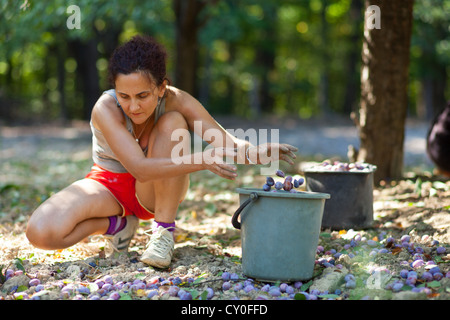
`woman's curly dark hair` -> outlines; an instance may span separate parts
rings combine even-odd
[[[115,88],[115,81],[118,74],[122,74],[127,75],[136,72],[141,72],[148,76],[150,80],[154,81],[158,87],[167,79],[166,77],[166,62],[167,54],[165,48],[151,37],[143,35],[137,35],[125,43],[115,49],[110,59],[108,69],[110,84]]]

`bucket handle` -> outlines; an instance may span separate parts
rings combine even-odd
[[[258,194],[254,192],[252,192],[249,197],[245,202],[241,204],[241,206],[237,209],[232,218],[232,224],[236,229],[240,229],[241,228],[241,224],[242,223],[238,222],[238,217],[242,211],[249,203],[254,201],[258,199]]]

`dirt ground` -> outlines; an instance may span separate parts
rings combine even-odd
[[[3,128],[1,145],[0,186],[0,300],[29,299],[65,300],[72,299],[89,300],[95,295],[100,299],[149,300],[181,299],[181,295],[170,291],[172,287],[189,292],[192,299],[233,300],[314,299],[357,300],[374,299],[389,300],[393,299],[450,300],[450,181],[423,171],[421,175],[407,173],[402,181],[384,182],[382,186],[374,188],[374,225],[367,230],[321,230],[316,260],[313,278],[291,283],[266,283],[246,277],[242,272],[241,233],[231,225],[231,217],[240,204],[235,189],[239,187],[261,187],[265,179],[255,167],[239,167],[239,179],[234,182],[226,181],[207,172],[194,173],[191,177],[191,186],[186,199],[181,205],[177,219],[176,243],[173,261],[170,268],[163,270],[150,267],[138,261],[149,239],[145,232],[151,225],[150,221],[142,221],[132,242],[129,255],[112,255],[104,239],[100,237],[93,237],[65,250],[47,251],[34,248],[27,240],[24,233],[27,221],[34,208],[56,191],[84,176],[91,166],[89,132],[76,126],[62,130],[50,130],[18,135],[17,128]],[[427,266],[414,266],[418,253],[427,265],[439,267],[443,277],[426,281],[420,277],[428,270]],[[369,286],[368,282],[382,269],[389,276],[382,286]],[[408,285],[400,274],[403,269],[417,272],[418,278],[414,286]],[[103,290],[96,280],[103,280],[107,275],[111,276],[114,287],[111,291]],[[294,167],[282,167],[287,173],[301,176],[299,169],[302,161],[311,159],[301,158]],[[342,277],[327,287],[321,286],[330,273]],[[356,276],[356,285],[352,287],[344,277],[347,273]],[[409,246],[401,246],[401,236],[410,235]],[[226,273],[237,274],[239,278],[227,280]],[[38,279],[41,288],[29,283],[33,279]],[[399,246],[394,246],[386,240],[391,236]],[[7,269],[15,274],[6,279]],[[402,289],[392,286],[402,281]],[[231,283],[231,289],[224,288],[225,282]]]

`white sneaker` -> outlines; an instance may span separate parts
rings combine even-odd
[[[152,266],[160,268],[165,268],[169,266],[171,262],[174,249],[174,241],[173,234],[165,228],[160,225],[152,234],[146,249],[142,256],[140,257],[140,261]]]
[[[127,223],[124,229],[112,236],[105,235],[104,237],[107,239],[114,251],[119,252],[127,252],[130,243],[135,233],[139,223],[139,219],[133,215],[129,215],[124,218],[127,219]]]

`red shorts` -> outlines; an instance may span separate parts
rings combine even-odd
[[[140,219],[147,220],[154,218],[154,214],[143,206],[140,202],[136,194],[136,190],[135,186],[136,180],[130,173],[114,173],[106,170],[95,164],[94,164],[90,172],[84,177],[97,181],[106,187],[116,199],[123,208],[123,216],[134,215]]]

